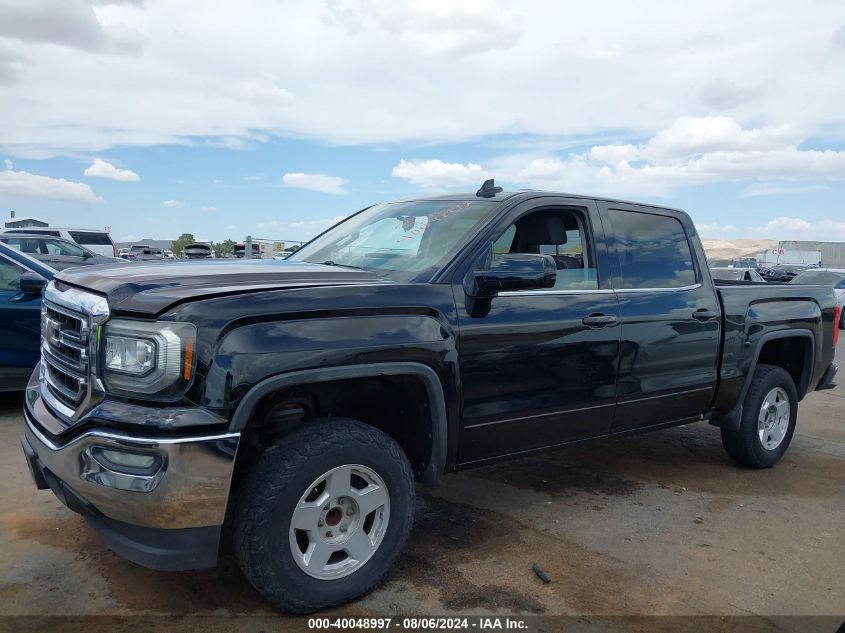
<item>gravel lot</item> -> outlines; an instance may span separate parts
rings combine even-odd
[[[664,615],[765,615],[769,620],[748,620],[763,631],[772,626],[801,631],[801,621],[777,619],[781,615],[845,616],[845,387],[809,395],[801,405],[797,432],[786,458],[771,471],[753,471],[734,466],[722,452],[718,431],[706,423],[561,450],[446,477],[439,488],[421,491],[416,523],[410,545],[388,581],[370,596],[327,615],[371,615],[494,614],[611,616]],[[216,570],[167,574],[140,568],[113,555],[82,519],[62,506],[49,491],[35,490],[19,448],[21,396],[0,395],[0,616],[38,616],[0,620],[0,628],[63,630],[71,621],[91,631],[108,629],[116,623],[108,618],[40,620],[46,616],[208,615],[214,618],[129,618],[123,626],[144,622],[144,630],[231,630],[236,622],[258,626],[285,622],[248,585],[227,553]],[[610,629],[639,630],[648,623],[625,618],[601,620]],[[530,570],[533,562],[539,562],[554,580],[546,586]]]

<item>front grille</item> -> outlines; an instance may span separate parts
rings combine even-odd
[[[90,333],[90,319],[86,314],[50,303],[45,300],[42,311],[42,360],[45,370],[45,382],[52,395],[62,403],[75,410],[81,404],[88,392]]]

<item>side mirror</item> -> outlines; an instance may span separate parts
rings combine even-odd
[[[473,275],[476,288],[484,295],[492,295],[499,291],[514,290],[533,290],[550,288],[554,287],[556,279],[556,265],[554,260],[550,255],[537,254],[509,253],[494,256],[491,262],[485,270],[474,271]]]
[[[48,280],[39,274],[34,272],[25,272],[20,276],[19,288],[22,293],[27,294],[41,294]]]

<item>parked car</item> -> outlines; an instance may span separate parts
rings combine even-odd
[[[163,250],[159,248],[143,244],[141,245],[132,245],[132,252],[136,254],[135,261],[160,261],[166,258],[165,257]]]
[[[4,229],[0,234],[24,234],[57,237],[73,242],[99,255],[114,257],[118,257],[119,251],[113,242],[109,233],[105,231],[90,229],[72,229],[48,227],[27,227],[25,228],[16,228]]]
[[[176,258],[172,250],[166,249],[163,252],[165,258],[168,259],[174,259]]]
[[[829,269],[816,269],[802,272],[795,276],[790,283],[797,284],[806,284],[827,286],[833,288],[840,308],[840,318],[839,325],[840,329],[845,329],[845,270]]]
[[[127,263],[124,259],[96,254],[73,242],[61,238],[30,234],[16,234],[12,235],[0,234],[0,242],[26,254],[33,258],[45,263],[56,271],[75,266],[107,264],[116,264],[121,265]]]
[[[53,277],[56,270],[0,242],[0,342],[0,391],[23,390],[40,358],[40,338],[41,334],[40,319],[43,287]]]
[[[726,454],[748,468],[772,468],[786,452],[795,429],[799,402],[808,392],[833,386],[839,310],[830,287],[714,283],[692,221],[684,212],[649,205],[542,192],[503,193],[489,181],[476,193],[374,205],[330,228],[283,262],[260,260],[134,266],[130,279],[113,267],[64,270],[44,294],[47,319],[44,356],[26,391],[23,447],[38,487],[51,487],[70,508],[85,515],[114,551],[144,566],[172,570],[215,566],[221,534],[233,534],[234,553],[247,579],[275,606],[298,613],[334,606],[372,590],[396,561],[414,523],[415,479],[432,486],[446,473],[551,447],[706,420],[720,429]],[[81,341],[89,355],[70,371],[59,358],[76,350],[63,341]]]
[[[713,267],[709,268],[713,280],[761,283],[765,283],[765,279],[759,274],[756,268]]]
[[[779,283],[788,283],[794,278],[795,274],[789,273],[784,270],[766,267],[758,267],[757,271],[763,278],[766,282]]]
[[[204,243],[192,243],[186,245],[183,250],[184,256],[187,259],[206,259],[213,258],[214,256],[213,250],[210,244]]]

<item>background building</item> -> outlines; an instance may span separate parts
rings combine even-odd
[[[779,242],[779,248],[789,251],[821,251],[821,266],[831,268],[840,268],[845,269],[845,242],[801,241],[803,240],[785,240]]]
[[[39,227],[47,227],[49,226],[48,222],[32,217],[22,217],[16,218],[13,211],[11,218],[4,222],[4,228],[16,228]]]

